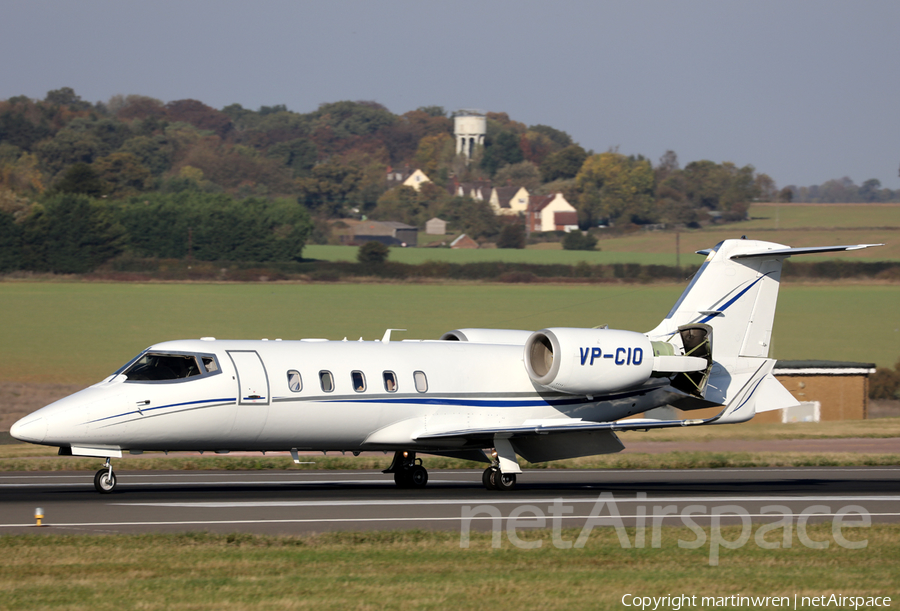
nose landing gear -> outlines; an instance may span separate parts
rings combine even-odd
[[[104,494],[108,494],[112,492],[116,485],[116,478],[109,458],[107,457],[104,468],[97,471],[94,477],[94,485],[97,492]]]

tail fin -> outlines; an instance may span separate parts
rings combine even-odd
[[[793,255],[855,250],[878,245],[872,244],[802,248],[791,248],[777,243],[740,239],[723,241],[710,250],[697,252],[708,257],[667,316],[656,328],[647,334],[650,339],[682,345],[682,338],[678,328],[692,325],[705,324],[712,328],[712,355],[713,365],[704,395],[708,400],[729,404],[760,368],[768,357],[783,260]],[[764,394],[786,398],[787,393],[776,392],[772,384],[778,384],[770,374],[766,374],[766,385],[773,391]],[[774,407],[761,405],[756,411]]]

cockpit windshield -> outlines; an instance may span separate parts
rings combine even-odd
[[[208,355],[174,354],[147,352],[142,355],[121,372],[130,381],[164,381],[181,380],[216,372],[219,370],[215,357]]]

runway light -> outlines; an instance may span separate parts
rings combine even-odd
[[[44,513],[43,509],[39,507],[35,509],[35,516],[36,522],[35,526],[40,527],[45,525],[42,524],[42,520],[44,517]]]

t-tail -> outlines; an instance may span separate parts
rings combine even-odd
[[[705,371],[682,375],[673,379],[673,386],[713,403],[725,405],[725,409],[712,420],[717,424],[747,421],[757,413],[797,405],[796,399],[771,375],[776,360],[768,358],[783,261],[793,255],[857,250],[880,244],[794,248],[775,243],[742,239],[724,240],[712,249],[697,252],[707,255],[705,261],[665,319],[647,335],[652,341],[664,341],[681,347],[685,355],[708,357],[711,366]]]

